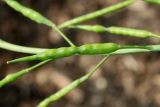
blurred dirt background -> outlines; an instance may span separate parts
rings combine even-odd
[[[50,107],[160,107],[160,53],[148,53],[146,54],[139,54],[115,56],[109,59],[98,71],[91,79],[54,104],[51,104]],[[54,93],[74,80],[83,75],[93,67],[102,57],[98,56],[75,56],[72,57],[55,60],[19,79],[15,82],[0,89],[0,107],[36,107],[37,104],[46,97]],[[69,46],[59,35],[44,25],[39,25],[22,16],[22,15],[14,11],[1,1],[0,2],[0,38],[9,42],[21,45],[46,48],[55,48],[63,46]],[[123,0],[49,0],[18,0],[23,4],[32,8],[38,11],[57,24],[57,25],[74,17],[82,15],[102,8],[122,1]],[[142,28],[160,34],[160,6],[146,4],[141,0],[137,0],[137,2],[127,8],[115,13],[87,22],[87,24],[100,24],[106,26],[110,26],[114,25],[137,28]],[[160,43],[160,40],[154,38],[146,39],[141,39],[125,37],[108,34],[98,34],[90,32],[71,30],[64,30],[65,34],[77,45],[80,45],[88,43],[105,42],[114,42],[122,44],[156,44]],[[8,51],[0,49],[0,79],[4,78],[8,74],[30,66],[36,63],[36,62],[7,65],[6,61],[27,55]]]

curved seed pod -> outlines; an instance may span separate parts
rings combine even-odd
[[[136,0],[126,0],[126,1],[119,3],[109,7],[103,8],[105,9],[98,10],[98,11],[87,14],[73,19],[65,22],[59,26],[60,29],[64,28],[68,26],[77,24],[87,21],[94,19],[101,16],[106,15],[119,10],[128,6],[134,2]]]
[[[37,22],[38,23],[47,25],[51,27],[53,26],[53,23],[47,19],[39,13],[35,11],[20,4],[16,1],[14,0],[4,0],[6,3],[8,5],[17,11],[21,13],[25,16],[31,19],[32,20]]]
[[[21,13],[25,16],[34,21],[40,24],[43,24],[48,26],[49,27],[50,27],[59,33],[71,46],[75,46],[63,33],[58,29],[60,28],[56,28],[58,27],[52,22],[43,16],[39,13],[34,10],[33,10],[22,5],[16,1],[14,0],[4,0],[4,2],[17,11]]]
[[[41,60],[54,59],[66,57],[78,54],[87,55],[103,54],[105,54],[110,53],[119,49],[120,47],[120,46],[114,43],[106,43],[102,44],[98,43],[100,44],[91,44],[83,45],[79,47],[65,47],[56,49],[52,49],[38,54],[26,57],[20,58],[13,60],[7,62],[7,63],[11,63],[22,62],[26,61]]]
[[[97,44],[99,43],[95,44],[91,44],[93,45],[89,44],[83,45],[79,47],[79,54],[82,55],[90,55],[101,54],[105,54],[113,52],[119,49],[121,47],[117,44],[113,43],[111,43]]]
[[[146,2],[154,4],[160,4],[160,0],[143,0]]]

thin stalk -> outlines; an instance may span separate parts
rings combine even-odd
[[[5,41],[1,39],[0,40],[0,48],[12,51],[18,52],[31,54],[35,54],[48,50],[48,49],[39,48],[27,47],[13,44]]]
[[[132,4],[135,0],[126,0],[126,1],[116,4],[112,6],[108,7],[105,8],[91,13],[78,17],[75,18],[71,20],[67,21],[63,23],[58,26],[60,29],[67,27],[71,25],[79,24],[80,23],[94,19],[99,17],[105,15],[112,13],[116,11],[120,11],[119,10],[128,6]]]
[[[149,45],[145,47],[143,46],[124,46],[124,48],[118,50],[112,53],[106,54],[104,55],[117,55],[132,54],[139,53],[154,52],[160,52],[160,45]]]
[[[33,66],[22,70],[15,73],[10,74],[5,77],[4,79],[0,80],[0,88],[4,86],[5,85],[6,85],[15,81],[19,78],[28,73],[34,69],[39,67],[45,64],[50,61],[52,61],[50,59],[48,60],[46,60],[39,63]]]
[[[57,26],[53,25],[52,28],[56,31],[68,42],[70,46],[74,47],[75,45],[72,43],[74,42],[70,42],[72,41],[60,30]]]
[[[153,37],[160,38],[160,35],[152,34]]]
[[[112,53],[106,54],[104,55],[113,55],[111,56],[115,55],[119,55],[132,54],[141,53],[152,52],[147,49],[140,49],[136,48],[138,49],[134,48],[135,49],[129,48],[131,49],[121,49],[116,51]],[[160,50],[159,49],[159,51],[160,51]]]
[[[90,78],[97,70],[109,57],[110,56],[107,56],[103,58],[90,72],[85,75],[74,81],[70,84],[62,89],[56,93],[48,97],[41,102],[39,103],[38,107],[49,107],[47,106],[51,103],[53,103],[60,99],[64,96],[70,92],[74,89],[76,88]]]
[[[122,44],[121,49],[147,49],[147,50],[152,52],[156,51],[160,51],[160,45],[145,45],[139,46],[141,45],[123,45]]]

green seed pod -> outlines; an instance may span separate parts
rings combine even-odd
[[[143,0],[146,2],[154,4],[160,4],[160,0]]]
[[[43,61],[35,65],[25,69],[19,71],[11,74],[7,75],[4,79],[0,80],[0,88],[4,86],[5,85],[6,85],[15,81],[19,78],[28,73],[34,69],[35,69],[45,64],[51,60],[46,60],[44,61]]]
[[[74,25],[87,21],[94,19],[98,17],[112,13],[128,6],[134,2],[136,0],[126,0],[123,2],[119,3],[112,6],[108,7],[105,8],[91,13],[78,17],[71,20],[67,21],[60,25],[59,26],[60,29],[73,25]]]
[[[108,43],[100,44],[96,43],[98,44],[90,44],[84,45],[79,47],[79,54],[82,55],[90,55],[101,54],[105,54],[113,52],[119,49],[120,47],[120,46],[114,43]]]
[[[100,25],[77,25],[73,26],[68,27],[70,28],[79,29],[89,31],[100,33],[104,32],[108,32],[112,34],[127,36],[129,36],[141,38],[156,37],[160,38],[160,36],[152,33],[148,31],[136,29],[131,28],[119,27],[116,26],[110,27],[107,28]]]
[[[14,0],[4,0],[8,5],[17,11],[21,13],[25,16],[31,19],[32,20],[37,22],[38,23],[47,25],[51,27],[53,26],[52,22],[47,19],[39,13],[35,11],[20,4],[16,1]]]
[[[100,44],[96,43],[98,44],[91,44],[83,45],[79,47],[66,47],[55,49],[51,49],[47,51],[40,53],[39,54],[26,57],[20,58],[13,60],[7,62],[7,63],[11,63],[22,62],[26,61],[41,60],[54,59],[66,57],[78,54],[83,55],[90,55],[101,54],[105,54],[110,53],[119,49],[120,47],[120,46],[114,43],[106,43],[102,44],[98,43]]]
[[[115,26],[107,28],[105,29],[110,33],[119,35],[128,36],[136,37],[141,38],[147,38],[152,36],[154,35],[150,32],[143,30],[134,29],[121,27],[113,27]]]

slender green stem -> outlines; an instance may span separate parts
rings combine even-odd
[[[3,86],[15,81],[19,78],[28,73],[34,69],[39,67],[45,64],[50,61],[52,61],[50,59],[48,60],[46,60],[39,63],[33,66],[22,70],[15,73],[10,74],[5,77],[4,79],[0,80],[0,88],[3,87]]]
[[[108,7],[105,8],[91,13],[81,16],[65,22],[58,26],[60,29],[67,27],[71,25],[79,24],[80,23],[94,19],[99,17],[105,15],[115,12],[115,11],[119,11],[119,10],[128,6],[132,4],[135,0],[127,0],[125,1],[120,3],[112,6]]]
[[[53,103],[60,99],[67,94],[80,85],[90,78],[97,70],[109,57],[110,56],[107,56],[103,58],[90,72],[85,75],[74,81],[70,84],[62,89],[56,93],[48,97],[41,102],[40,103],[38,106],[39,107],[49,107],[47,106],[51,103]]]
[[[112,53],[106,54],[104,55],[120,55],[129,54],[142,53],[151,52],[147,49],[140,49],[136,48],[138,49],[134,48],[135,49],[131,48],[129,49],[121,49],[116,51]],[[160,50],[159,49],[159,51],[160,51]]]
[[[99,62],[98,61],[98,65],[97,63],[96,66],[87,74],[89,79],[96,71],[104,62],[108,59],[110,55],[109,55],[105,57]]]
[[[112,53],[106,54],[104,55],[117,55],[132,54],[139,53],[154,52],[159,52],[160,50],[160,45],[150,45],[146,46],[145,47],[143,46],[124,46],[124,48],[118,50]]]
[[[143,46],[137,45],[122,45],[121,48],[124,49],[146,49],[151,52],[158,51],[160,51],[160,45],[141,45]]]
[[[74,47],[76,45],[74,45],[72,41],[71,43],[71,40],[66,36],[64,34],[57,26],[53,25],[52,28],[56,30],[64,39],[68,42],[70,46]]]
[[[132,54],[139,53],[154,52],[159,52],[160,50],[160,45],[154,45],[140,46],[126,46],[128,45],[124,46],[124,48],[118,50],[112,53],[106,54],[104,55],[117,55]]]
[[[152,34],[153,37],[160,38],[160,35]]]
[[[36,54],[47,50],[47,49],[40,48],[26,47],[22,46],[9,43],[1,39],[0,40],[0,48],[12,51],[24,53],[32,54]]]

